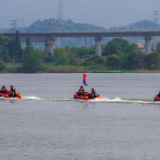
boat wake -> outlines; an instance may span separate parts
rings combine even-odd
[[[125,99],[121,98],[123,99],[119,98],[112,98],[114,99],[107,98],[103,98],[101,99],[97,99],[91,100],[89,101],[96,102],[102,102],[106,103],[104,102],[109,103],[124,103],[139,104],[160,104],[160,102],[155,102],[154,100],[150,100],[146,99],[148,100],[144,99]]]
[[[43,100],[41,101],[45,100],[56,101],[71,101],[71,99],[63,98],[43,98],[32,96],[23,96],[22,99],[25,100],[40,100],[38,101]]]
[[[94,99],[86,101],[86,100],[79,99],[75,99],[71,98],[72,99],[66,98],[47,98],[43,97],[29,96],[22,96],[21,100],[29,100],[44,101],[60,101],[58,102],[65,101],[66,101],[83,102],[81,101],[85,102],[98,103],[123,103],[138,104],[160,104],[160,100],[159,102],[155,102],[155,101],[151,99],[152,100],[146,99],[148,100],[144,99],[133,99],[117,98],[100,98],[102,99],[98,98]],[[0,101],[1,100],[7,99],[5,98],[0,97]],[[8,98],[11,99],[15,99],[19,100],[21,99],[13,98]]]

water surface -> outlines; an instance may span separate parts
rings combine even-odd
[[[74,92],[78,90],[79,86],[82,85],[82,74],[0,74],[0,81],[1,85],[5,84],[8,88],[12,84],[16,87],[17,91],[22,94],[22,99],[8,99],[0,98],[0,159],[5,160],[26,160],[30,159],[35,160],[47,160],[51,159],[58,160],[107,160],[105,159],[114,160],[146,160],[160,159],[160,155],[159,151],[160,147],[160,103],[153,101],[154,96],[159,92],[160,88],[159,82],[160,78],[160,74],[141,73],[127,74],[87,74],[87,80],[88,86],[84,88],[89,92],[91,87],[95,87],[96,91],[102,96],[102,100],[95,100],[85,101],[72,99]]]

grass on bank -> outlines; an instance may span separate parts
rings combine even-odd
[[[50,64],[46,64],[42,66],[42,67],[38,73],[80,73],[84,72],[89,73],[118,73],[131,72],[135,72],[138,70],[106,70],[108,69],[104,66],[95,65],[89,66],[68,66],[58,65]],[[24,72],[22,68],[22,64],[7,64],[6,68],[0,73],[27,73],[25,72]]]
[[[82,73],[83,71],[87,73],[87,72],[91,72],[91,73],[95,72],[99,70],[104,71],[106,70],[106,67],[100,66],[67,66],[59,65],[61,66],[53,65],[45,65],[44,70],[42,71],[49,73]]]

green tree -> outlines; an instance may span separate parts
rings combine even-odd
[[[78,64],[76,60],[75,54],[73,53],[68,53],[69,64],[72,65],[77,65]]]
[[[12,59],[8,54],[7,48],[6,50],[3,46],[0,46],[0,60],[2,60],[6,63],[12,63],[13,61]]]
[[[160,51],[160,41],[158,41],[156,49],[159,53]]]
[[[95,46],[91,46],[89,49],[89,53],[88,51],[89,55],[95,55]]]
[[[0,46],[4,46],[2,47],[7,48],[8,46],[8,44],[9,38],[5,36],[4,37],[1,33],[0,36]]]
[[[15,60],[16,62],[20,62],[22,57],[22,54],[23,50],[21,48],[21,43],[19,33],[17,30],[16,34],[16,38],[15,43],[16,47],[15,52]]]
[[[110,69],[119,69],[120,67],[120,56],[115,54],[114,54],[107,56],[106,65],[106,67],[108,67]]]
[[[115,54],[118,54],[119,50],[121,52],[125,52],[126,47],[130,44],[129,43],[128,41],[123,39],[124,38],[117,38],[113,39],[108,43],[104,49],[104,52],[101,54],[104,56]]]
[[[21,48],[21,44],[20,40],[19,31],[16,31],[16,39],[17,49],[19,50]]]
[[[71,52],[72,47],[70,46],[66,46],[65,49],[67,52]]]
[[[123,52],[118,52],[119,57],[120,59],[120,63],[119,61],[120,65],[119,63],[121,69],[126,69],[127,67],[127,62],[128,54]]]
[[[79,58],[79,52],[80,48],[78,47],[72,47],[71,49],[71,53],[74,53],[76,58]]]
[[[42,55],[37,51],[35,51],[33,47],[29,45],[28,44],[23,53],[22,62],[22,67],[24,70],[25,71],[30,72],[34,72],[38,71],[42,68],[43,64],[43,62]]]
[[[65,49],[61,48],[56,48],[54,51],[54,58],[57,65],[68,65],[69,63],[68,55]]]
[[[127,64],[126,65],[128,69],[141,69],[145,68],[145,64],[144,60],[145,54],[141,51],[133,51],[128,55],[127,60]]]
[[[43,50],[39,50],[37,51],[41,54],[44,61],[44,62],[49,63],[53,63],[54,61],[54,55],[50,53],[47,53]]]
[[[129,53],[136,50],[138,51],[139,49],[137,45],[138,44],[133,43],[131,44],[129,44],[125,49],[125,53]]]
[[[160,69],[160,54],[158,52],[154,52],[152,53],[151,53],[145,56],[145,62],[148,70],[149,69]]]
[[[8,43],[8,54],[15,62],[16,56],[17,51],[18,52],[16,41],[14,39],[10,39]]]
[[[79,51],[79,57],[81,58],[82,57],[89,56],[89,48],[85,47],[81,47]]]
[[[0,61],[0,71],[4,70],[6,66],[5,62],[4,61]]]
[[[104,66],[105,64],[105,58],[99,55],[92,55],[94,56],[89,56],[89,57],[85,59],[84,64],[86,66],[97,65]]]
[[[9,53],[8,49],[9,51],[8,43],[9,45],[10,39],[9,38],[0,34],[0,59],[7,63],[8,62],[13,62],[12,58],[10,57]]]
[[[29,35],[27,35],[26,47],[27,45],[31,45],[31,41],[30,40]]]

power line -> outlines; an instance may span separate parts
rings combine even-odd
[[[17,22],[20,20],[9,20],[13,23],[11,24],[13,27],[13,31],[16,32],[16,28]]]
[[[53,19],[49,19],[50,32],[54,31],[53,30]]]
[[[158,19],[159,21],[158,16],[158,11],[154,11],[154,14],[152,14],[156,17],[154,19],[154,23],[156,30],[158,27]]]
[[[64,0],[57,0],[58,4],[57,8],[58,6],[58,12],[57,17],[58,15],[57,20],[58,18],[59,27],[62,31],[63,27],[63,3],[62,5],[63,1]]]
[[[58,6],[58,12],[57,17],[58,23],[59,27],[58,25],[60,31],[64,30],[64,26],[63,15],[63,3],[62,5],[63,1],[64,0],[57,0],[58,4],[57,8]],[[58,47],[61,47],[61,40],[62,39],[58,38]]]

